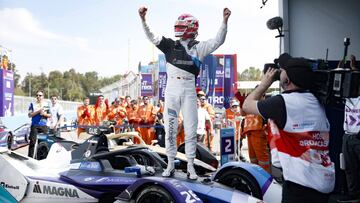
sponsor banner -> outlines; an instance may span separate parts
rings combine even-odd
[[[1,74],[0,81],[0,117],[14,116],[14,74],[13,72],[8,70],[0,69],[0,76]]]
[[[222,108],[224,105],[224,100],[223,91],[217,91],[215,88],[215,91],[213,95],[207,97],[207,99],[208,103],[212,104],[214,107],[218,108]]]
[[[159,68],[159,72],[166,72],[166,59],[164,54],[159,54],[159,60],[158,58]]]
[[[229,108],[230,106],[230,101],[234,96],[234,88],[236,80],[236,74],[234,74],[234,71],[236,71],[236,68],[234,66],[234,55],[224,55],[224,73],[225,71],[224,78],[224,106],[225,108]]]
[[[222,128],[220,131],[220,145],[221,161],[221,165],[222,165],[228,162],[236,160],[235,159],[235,145],[234,132],[234,128]]]
[[[160,100],[164,101],[165,93],[167,79],[167,75],[166,72],[159,72],[158,83],[158,96],[159,100]]]
[[[141,96],[152,96],[153,94],[153,89],[152,74],[142,73],[141,76]]]
[[[218,108],[228,108],[230,100],[234,97],[234,90],[236,90],[235,84],[237,80],[236,55],[208,55],[204,60],[202,64],[200,73],[196,81],[196,87],[197,91],[203,90],[206,93],[208,98],[208,102]],[[163,96],[161,88],[165,87],[164,81],[164,77],[161,72],[165,69],[165,64],[166,64],[164,55],[159,55],[159,81],[159,93],[158,97],[163,99]],[[160,87],[161,83],[164,87]]]

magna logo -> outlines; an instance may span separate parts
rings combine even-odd
[[[34,186],[33,192],[36,193],[52,195],[58,196],[62,196],[74,198],[79,198],[79,196],[76,189],[67,188],[51,186],[43,185],[42,191],[38,182],[36,182],[36,183]]]

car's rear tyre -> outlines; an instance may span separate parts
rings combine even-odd
[[[49,150],[49,149],[46,143],[44,142],[40,142],[38,145],[36,153],[37,153],[36,159],[39,160],[45,159],[47,157]]]
[[[259,199],[263,199],[262,193],[260,187],[255,179],[251,174],[246,171],[242,169],[232,169],[223,173],[217,178],[217,182],[238,190],[248,194]]]
[[[174,203],[175,201],[168,191],[166,190],[162,187],[156,185],[152,185],[152,186],[147,187],[140,192],[137,196],[135,202],[138,203],[155,203],[153,202],[160,203]]]

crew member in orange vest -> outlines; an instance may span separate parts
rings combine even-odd
[[[98,126],[103,124],[103,122],[108,120],[108,114],[110,111],[110,107],[106,98],[105,100],[103,95],[100,95],[98,98],[94,108],[95,108],[95,125],[97,125]]]
[[[230,103],[230,108],[226,109],[223,116],[224,120],[224,124],[223,122],[224,127],[230,127],[235,129],[235,137],[237,150],[239,157],[241,161],[245,161],[245,158],[241,155],[242,139],[245,137],[241,137],[241,122],[243,118],[242,113],[239,102],[235,99],[233,99]]]
[[[127,116],[129,123],[129,125],[132,125],[133,127],[132,131],[133,130],[139,133],[140,136],[141,134],[139,127],[138,128],[141,119],[139,115],[138,114],[138,109],[139,109],[137,100],[131,100],[129,109],[128,107],[127,110]],[[135,138],[134,143],[138,144],[140,143],[138,139],[136,139]]]
[[[210,116],[211,120],[211,123],[214,123],[215,117],[215,111],[212,105],[207,102],[206,95],[203,91],[199,91],[197,94],[197,96],[200,100],[201,106],[201,108],[203,108],[207,111]],[[205,146],[208,146],[211,151],[212,151],[214,143],[213,145],[214,132],[212,124],[211,126],[209,121],[206,124],[206,131],[207,133],[204,140],[205,142],[204,141]],[[208,144],[208,140],[210,139],[210,144]]]
[[[140,127],[140,129],[141,135],[145,143],[149,145],[151,144],[151,140],[155,140],[153,131],[150,127],[154,125],[155,117],[154,111],[154,107],[153,105],[149,103],[149,98],[148,96],[144,96],[143,99],[143,105],[139,107],[138,114],[141,120],[140,121],[140,125],[142,125],[145,127]]]
[[[91,104],[90,106],[90,100],[87,96],[83,101],[83,105],[79,106],[77,109],[77,115],[78,125],[77,134],[79,138],[79,136],[81,132],[85,132],[86,129],[85,126],[90,126],[94,124],[94,108]],[[83,126],[84,127],[79,127],[79,126]]]
[[[127,115],[125,107],[121,106],[121,100],[118,98],[116,98],[114,102],[114,105],[110,107],[110,111],[108,115],[108,119],[111,120],[115,120],[117,124],[115,125],[121,125],[123,124],[123,120],[125,119]],[[116,127],[115,130],[116,133],[119,133],[120,131],[120,127]]]
[[[256,164],[260,166],[265,170],[270,173],[270,163],[268,143],[267,138],[266,131],[266,127],[265,123],[263,119],[260,115],[248,114],[244,118],[243,122],[243,126],[242,135],[246,136],[248,141],[248,149],[250,161],[251,163]]]

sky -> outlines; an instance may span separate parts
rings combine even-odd
[[[173,29],[175,21],[180,14],[189,13],[196,17],[199,21],[199,33],[197,40],[201,41],[215,37],[222,21],[222,14],[223,8],[228,7],[232,13],[228,22],[228,33],[224,44],[214,54],[237,54],[237,67],[240,72],[251,66],[262,69],[263,65],[270,62],[279,55],[279,43],[276,30],[269,30],[266,25],[266,20],[279,15],[278,0],[270,0],[261,10],[262,0],[130,0],[15,0],[0,0],[0,48],[2,52],[6,52],[12,62],[16,64],[17,70],[23,78],[27,73],[40,74],[41,72],[48,73],[55,70],[64,71],[72,68],[81,73],[92,71],[98,72],[99,76],[108,77],[118,74],[123,74],[131,70],[137,72],[138,63],[147,64],[156,59],[161,52],[149,42],[144,33],[138,13],[138,8],[143,5],[148,7],[147,20],[151,30],[157,35],[175,39]]]

